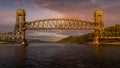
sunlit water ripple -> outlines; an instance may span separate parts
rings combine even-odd
[[[0,68],[120,68],[120,46],[118,46],[102,45],[98,47],[97,46],[82,44],[67,44],[49,43],[41,43],[37,44],[29,44],[26,48],[20,47],[22,46],[15,44],[17,45],[0,45]]]

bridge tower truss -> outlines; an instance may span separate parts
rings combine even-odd
[[[21,38],[21,42],[22,46],[26,46],[27,45],[25,37],[25,29],[26,31],[25,24],[26,24],[25,21],[25,17],[26,15],[24,9],[17,9],[16,14],[16,24],[15,31],[19,33],[19,35],[17,35]]]
[[[103,10],[96,10],[94,13],[94,23],[95,21],[94,26],[94,31],[95,29],[94,35],[94,39],[93,43],[95,44],[99,44],[99,39],[102,35],[102,33],[104,30],[103,17]]]

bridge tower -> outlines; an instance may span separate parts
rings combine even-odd
[[[16,27],[15,27],[17,32],[21,35],[19,35],[21,39],[21,42],[22,46],[26,46],[27,45],[25,37],[25,29],[26,31],[25,24],[25,14],[26,16],[24,9],[17,9],[16,14]]]
[[[93,43],[95,44],[99,44],[99,37],[102,36],[102,31],[104,30],[103,17],[103,10],[96,10],[94,13],[94,23],[95,21],[94,26],[94,31],[95,29],[94,36],[95,36],[94,39]]]

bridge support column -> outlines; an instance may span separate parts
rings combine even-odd
[[[17,31],[21,33],[20,35],[21,43],[22,46],[26,46],[27,44],[25,37],[25,29],[26,31],[25,23],[26,25],[25,20],[25,11],[22,9],[17,9],[17,25],[18,25],[20,26],[16,26]],[[20,30],[19,31],[19,29],[20,29]]]
[[[21,42],[22,46],[27,46],[27,43],[25,37],[25,32],[26,30],[25,23],[26,25],[25,20],[25,16],[21,16],[23,17],[20,19],[22,19],[21,28]]]
[[[93,43],[96,45],[100,44],[99,43],[99,40],[98,31],[95,31],[94,36],[95,34]]]
[[[27,46],[27,43],[25,37],[25,32],[26,28],[25,27],[25,23],[22,23],[21,34],[21,42],[22,46]]]
[[[94,41],[93,42],[95,45],[100,44],[99,39],[101,35],[100,36],[101,32],[101,29],[103,29],[103,11],[101,10],[96,10],[94,13],[94,22],[95,20],[94,27],[94,31],[95,29],[94,36]]]

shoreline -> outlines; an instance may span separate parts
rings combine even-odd
[[[112,42],[108,43],[110,42],[105,43],[103,42],[97,45],[102,45],[100,44],[105,45],[120,45],[120,42]],[[90,44],[95,45],[91,42],[87,43],[61,43],[62,44]],[[0,42],[0,44],[19,44],[21,43],[9,42]],[[59,43],[61,42],[30,42],[27,44],[32,43]]]
[[[107,42],[105,43],[103,42],[97,45],[102,45],[100,44],[105,45],[120,45],[120,42]],[[86,43],[88,44],[92,44],[95,45],[93,43]]]

